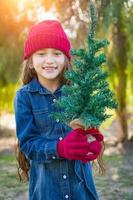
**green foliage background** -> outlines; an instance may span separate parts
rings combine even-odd
[[[75,0],[61,1],[44,0],[34,1],[26,1],[8,0],[1,2],[0,11],[1,11],[0,24],[1,29],[0,30],[0,90],[2,98],[0,98],[1,111],[6,109],[7,111],[11,111],[12,105],[12,95],[14,95],[14,91],[16,90],[16,86],[20,72],[20,67],[22,60],[22,56],[23,42],[28,30],[29,26],[37,21],[37,9],[41,7],[45,11],[49,11],[53,6],[55,9],[55,13],[56,18],[60,20],[65,28],[68,29],[71,34],[76,36],[75,39],[72,35],[71,40],[73,48],[81,48],[85,46],[84,40],[88,30],[88,25],[89,21],[88,14],[88,1],[84,1],[80,0],[76,1]],[[95,0],[95,4],[97,8],[98,15],[97,38],[101,38],[106,37],[110,42],[109,48],[105,52],[108,58],[108,63],[105,69],[109,74],[109,82],[111,87],[116,94],[120,93],[126,101],[126,105],[129,106],[129,101],[132,107],[133,93],[133,56],[132,52],[133,48],[133,26],[132,22],[133,12],[133,2],[129,0],[110,1],[104,0]],[[121,26],[124,40],[125,47],[116,48],[118,44],[115,41],[115,32],[120,24]],[[121,82],[120,77],[124,77],[122,76],[126,76],[126,86],[127,84],[126,93],[122,94],[122,90],[117,85]],[[121,66],[118,59],[120,55],[123,60],[122,61],[126,59],[126,67]],[[121,56],[118,50],[124,48]],[[120,44],[124,43],[120,41]],[[66,13],[64,16],[64,12]]]

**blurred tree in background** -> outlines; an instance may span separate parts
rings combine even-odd
[[[7,0],[5,1],[1,1],[0,10],[1,15],[0,20],[0,28],[1,26],[0,33],[0,83],[1,85],[5,85],[9,83],[15,83],[17,80],[19,71],[19,67],[22,60],[23,39],[24,40],[27,28],[33,23],[35,19],[33,18],[31,22],[29,15],[29,11],[32,10],[34,11],[35,7],[35,5],[31,3],[27,3],[26,5],[21,4],[21,1],[15,0]]]
[[[89,22],[88,8],[89,0],[37,0],[19,0],[21,1],[13,0],[1,1],[0,12],[1,10],[0,27],[1,27],[0,34],[0,84],[2,88],[3,99],[0,103],[0,107],[2,104],[2,108],[9,108],[10,104],[6,107],[4,106],[6,101],[12,101],[7,95],[9,91],[8,85],[17,83],[20,69],[20,65],[22,61],[22,54],[23,42],[29,26],[40,19],[37,17],[46,12],[51,11],[56,18],[60,20],[70,36],[72,42],[72,46],[76,48],[84,47],[87,30],[87,26]],[[129,112],[133,113],[131,109],[133,105],[132,101],[133,95],[133,57],[132,53],[133,47],[133,28],[132,24],[133,10],[133,0],[94,0],[98,13],[97,36],[99,38],[107,38],[110,42],[109,48],[107,50],[106,54],[108,57],[108,65],[103,67],[109,72],[110,87],[112,87],[117,96],[119,104],[119,108],[116,112],[119,125],[118,136],[120,141],[128,138],[127,120],[129,116]],[[16,85],[11,89],[15,92]],[[13,96],[13,92],[9,95],[9,96]]]
[[[108,70],[110,74],[110,79],[114,90],[117,96],[119,104],[119,108],[116,110],[118,122],[119,124],[117,137],[122,141],[128,138],[128,134],[127,115],[128,117],[127,108],[127,95],[133,95],[133,78],[132,53],[131,55],[133,37],[132,34],[132,29],[133,1],[127,0],[115,0],[117,1],[109,0],[96,0],[95,2],[98,12],[98,17],[99,21],[98,26],[98,30],[97,30],[99,37],[108,37],[111,41],[111,46],[108,53]],[[83,40],[86,34],[87,29],[88,17],[88,1],[78,0],[79,1],[73,0],[68,0],[67,2],[64,0],[58,1],[47,1],[47,7],[49,8],[50,4],[54,3],[53,4],[56,8],[57,12],[59,15],[61,21],[72,29],[75,27],[71,26],[75,21],[77,26],[76,33],[77,31],[77,36],[75,41],[77,45],[83,45]],[[46,1],[43,1],[45,6]]]
[[[0,89],[1,87],[0,96],[0,113],[4,110],[9,111],[13,111],[13,100],[15,91],[17,87],[17,84],[20,72],[20,67],[22,60],[22,58],[23,42],[29,26],[36,20],[35,14],[37,5],[31,1],[30,2],[14,0],[8,0],[4,1],[1,1],[0,10],[1,15],[0,20],[0,74]]]
[[[99,15],[101,18],[101,23],[99,23],[100,27],[107,33],[108,37],[110,37],[112,42],[112,45],[108,54],[109,59],[109,63],[108,65],[111,76],[111,81],[117,96],[119,104],[119,108],[116,111],[119,123],[120,124],[118,132],[118,136],[120,140],[124,140],[129,137],[128,136],[127,112],[127,89],[132,89],[127,87],[129,83],[132,88],[132,84],[133,78],[129,77],[128,78],[133,71],[133,67],[129,68],[128,67],[131,58],[129,55],[130,50],[131,46],[131,42],[133,39],[128,31],[132,26],[132,22],[130,14],[131,10],[132,9],[133,9],[131,1],[123,0],[118,0],[114,2],[110,0],[109,1],[105,0],[101,0],[102,5],[99,10]]]

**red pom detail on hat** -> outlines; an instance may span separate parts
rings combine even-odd
[[[69,60],[71,59],[70,52],[71,47],[70,42],[66,34],[63,29],[63,28],[59,22],[55,20],[46,20],[32,26],[30,30],[27,38],[24,45],[24,59],[26,59],[30,57],[35,52],[44,48],[52,48],[57,49],[61,51],[67,56]]]

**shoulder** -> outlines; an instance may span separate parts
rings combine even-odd
[[[27,93],[27,96],[29,92],[33,92],[37,90],[36,89],[38,85],[38,81],[36,79],[32,79],[30,82],[24,85],[16,91],[16,94],[20,95],[18,94],[23,95],[23,94],[26,95]]]
[[[21,93],[19,94],[26,93],[28,92],[28,90],[30,83],[29,83],[25,85],[24,85],[17,90],[16,93]]]
[[[23,96],[27,95],[28,95],[29,90],[28,92],[29,84],[29,83],[25,85],[20,88],[16,91],[16,96],[22,96],[25,95]]]
[[[29,100],[29,89],[31,82],[27,84],[22,86],[22,87],[17,90],[15,96],[14,100],[17,101],[23,101],[28,102]]]
[[[24,85],[16,91],[15,100],[15,101],[19,102],[23,102],[25,104],[30,103],[31,98],[33,97],[35,93],[40,91],[41,90],[40,85],[37,79],[35,78],[33,78],[29,83]]]

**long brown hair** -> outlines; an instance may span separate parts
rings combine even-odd
[[[97,159],[97,161],[99,168],[99,173],[100,175],[104,175],[105,173],[105,165],[103,160],[103,156],[105,148],[105,144],[103,140],[101,143],[102,149],[101,147],[101,151]]]
[[[20,148],[19,141],[17,141],[16,150],[16,155],[18,171],[19,180],[21,181],[24,180],[29,180],[29,175],[30,163],[29,161],[21,150]],[[24,61],[22,65],[22,68],[20,80],[22,85],[28,84],[35,76],[37,79],[37,75],[36,72],[34,68],[30,68],[30,67],[32,64],[32,57],[30,57],[30,58]],[[102,149],[100,155],[98,156],[97,161],[99,166],[99,170],[100,174],[103,174],[105,170],[103,161],[102,156],[103,158],[103,154],[105,147],[104,142],[102,142]],[[67,57],[65,57],[65,63],[64,70],[62,73],[61,82],[61,84],[70,84],[70,83],[64,76],[64,71],[72,69],[71,65]]]

